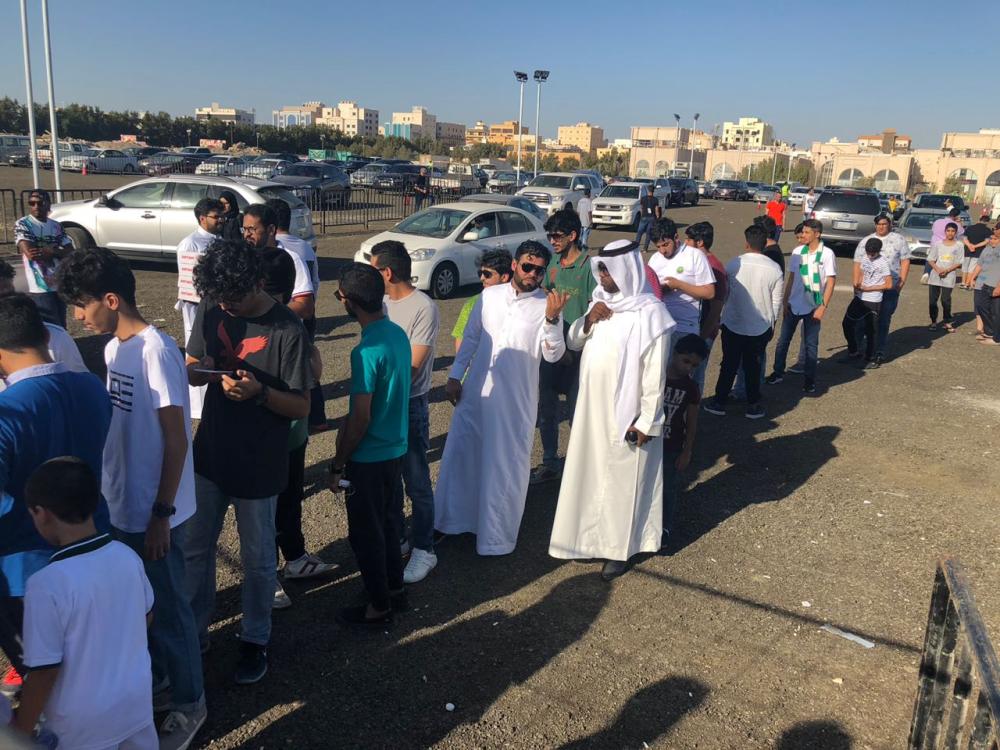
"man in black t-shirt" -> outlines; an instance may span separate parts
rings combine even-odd
[[[653,225],[662,215],[662,209],[654,193],[654,184],[649,184],[646,188],[646,194],[640,198],[640,217],[635,243],[643,242],[642,247],[643,252],[647,252],[651,239],[651,233]]]
[[[418,177],[414,180],[414,193],[416,210],[420,210],[425,199],[429,198],[429,182],[426,168],[421,167]]]
[[[993,232],[988,224],[989,216],[985,215],[980,217],[978,222],[969,226],[962,238],[965,247],[962,270],[963,276],[961,287],[965,289],[972,289],[972,276],[978,262],[979,257]]]
[[[216,547],[229,504],[235,506],[244,575],[242,594],[241,649],[235,679],[240,684],[256,683],[266,672],[272,606],[276,584],[275,519],[276,499],[287,483],[289,429],[291,421],[308,415],[310,379],[308,338],[298,317],[263,291],[264,269],[261,253],[254,252],[243,242],[217,241],[210,247],[194,271],[194,285],[201,298],[187,350],[188,378],[192,386],[208,385],[201,422],[193,443],[197,510],[188,525],[185,553],[187,588],[204,648],[214,606]]]

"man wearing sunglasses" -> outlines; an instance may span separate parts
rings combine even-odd
[[[552,215],[545,224],[548,239],[554,250],[554,256],[549,264],[543,285],[546,290],[553,290],[570,295],[563,314],[564,336],[570,324],[585,314],[597,283],[590,267],[590,255],[580,246],[581,224],[580,216],[572,210],[561,210]],[[561,394],[566,396],[567,411],[571,420],[575,408],[579,379],[579,355],[568,350],[561,360],[555,363],[542,361],[540,365],[538,425],[543,451],[542,463],[532,471],[529,484],[534,485],[560,479],[562,466],[558,454]]]
[[[563,559],[605,559],[602,576],[607,581],[625,572],[629,558],[639,553],[660,550],[663,527],[662,494],[664,452],[660,438],[665,428],[664,395],[670,334],[676,325],[664,305],[650,292],[637,243],[620,239],[607,245],[591,263],[593,276],[599,284],[587,314],[569,326],[568,346],[582,353],[580,377],[580,399],[568,449],[566,481],[562,484],[549,548],[550,556]]]
[[[559,362],[565,351],[561,316],[570,296],[552,289],[547,295],[541,287],[551,255],[549,249],[537,241],[524,241],[515,251],[511,283],[486,288],[474,306],[446,386],[446,396],[456,407],[445,446],[435,497],[435,528],[446,534],[475,533],[479,555],[509,554],[515,547],[528,487],[533,432],[537,415],[540,360]]]
[[[72,251],[72,243],[58,222],[48,217],[51,206],[51,198],[46,190],[35,189],[28,196],[29,214],[15,222],[15,242],[22,259],[29,295],[38,308],[44,321],[66,328],[66,306],[57,294],[55,275],[60,260]]]
[[[481,258],[478,275],[484,289],[499,284],[506,284],[510,282],[512,273],[511,269],[513,260],[508,250],[496,249],[485,252]],[[455,349],[456,355],[460,348],[467,323],[473,307],[478,300],[480,295],[474,295],[463,306],[451,334],[455,342]]]

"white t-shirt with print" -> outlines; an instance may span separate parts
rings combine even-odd
[[[287,251],[299,257],[306,266],[312,283],[314,294],[318,294],[320,280],[316,252],[309,242],[291,234],[279,233],[276,238],[277,242]]]
[[[873,259],[869,258],[866,253],[865,258],[860,262],[861,270],[861,285],[868,287],[881,285],[884,281],[886,276],[892,277],[890,265],[888,260],[880,255]],[[880,290],[857,293],[862,301],[880,303],[883,299],[884,292]]]
[[[865,245],[869,239],[875,238],[882,240],[882,248],[879,256],[885,259],[889,265],[894,284],[898,284],[901,274],[901,267],[902,261],[911,260],[911,255],[909,245],[899,232],[891,231],[884,237],[879,237],[875,232],[862,239],[856,247],[853,259],[855,263],[862,263],[867,256]]]
[[[295,269],[295,277],[292,295],[293,298],[309,295],[315,296],[316,291],[311,274],[306,264],[300,256],[294,251],[285,246],[282,241],[278,241],[277,246],[282,249],[292,258]]]
[[[656,252],[650,257],[648,264],[661,282],[669,277],[696,286],[714,284],[715,278],[704,251],[684,243],[669,259],[662,253]],[[664,292],[664,302],[677,325],[675,334],[699,333],[700,329],[700,317],[701,301],[685,293],[676,291]]]
[[[24,628],[24,662],[32,670],[59,665],[59,673],[45,707],[46,727],[60,738],[59,747],[92,750],[114,747],[152,722],[152,677],[147,642],[146,616],[153,607],[154,597],[140,558],[128,547],[104,534],[77,542],[55,552],[48,565],[30,577],[26,585]]]
[[[181,524],[193,515],[195,508],[194,476],[191,443],[191,420],[187,375],[183,358],[175,341],[152,325],[124,342],[113,337],[106,346],[107,384],[113,407],[112,418],[104,449],[102,490],[109,507],[113,527],[129,533],[146,532],[160,481],[164,446],[163,435],[157,411],[169,406],[182,406],[188,447],[180,482],[174,501],[176,512],[170,519],[171,528]]]
[[[818,307],[813,298],[812,294],[806,289],[799,269],[801,265],[802,258],[801,247],[794,250],[789,260],[788,272],[793,277],[789,303],[792,313],[796,315],[807,315]],[[828,279],[837,275],[835,255],[831,249],[821,243],[819,251],[821,255],[820,260],[820,292],[824,291]]]
[[[928,264],[929,274],[929,285],[949,288],[953,288],[956,283],[956,277],[961,271],[953,271],[942,278],[936,270],[932,269],[929,264],[933,263],[939,267],[946,269],[961,263],[964,257],[964,244],[956,239],[950,246],[943,243],[936,243],[931,245],[928,251],[926,260]]]
[[[21,218],[15,223],[14,234],[15,244],[25,240],[32,245],[58,249],[71,246],[72,242],[64,232],[60,223],[52,219],[41,222],[29,215]],[[43,293],[56,291],[55,280],[55,273],[60,261],[56,259],[45,261],[30,260],[22,254],[22,262],[29,293]]]

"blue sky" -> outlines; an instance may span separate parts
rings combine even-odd
[[[1000,15],[1000,0],[977,0],[950,4],[922,0],[813,2],[675,2],[474,2],[396,2],[177,0],[49,0],[57,103],[84,102],[108,109],[164,110],[176,115],[213,102],[256,110],[258,121],[271,122],[271,109],[310,100],[352,99],[379,110],[383,123],[395,112],[423,104],[440,119],[472,125],[478,118],[493,122],[517,117],[518,93],[512,70],[550,69],[553,75],[542,90],[541,129],[543,137],[554,137],[557,125],[587,121],[604,127],[608,138],[627,137],[630,125],[671,125],[676,111],[687,125],[696,111],[705,129],[740,116],[758,116],[772,123],[779,138],[801,144],[836,136],[845,141],[892,126],[914,138],[918,147],[937,147],[943,131],[1000,127],[1000,104],[995,93],[1000,50],[993,37]],[[0,53],[0,94],[25,100],[18,2],[0,3],[0,27],[7,31]],[[39,1],[28,0],[36,101],[46,100]],[[535,91],[533,82],[525,88],[525,123],[534,131]]]

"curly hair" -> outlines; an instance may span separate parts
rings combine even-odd
[[[127,304],[134,307],[136,303],[136,283],[135,278],[126,261],[111,251],[103,248],[76,249],[60,264],[56,272],[59,296],[66,304],[82,306],[92,300],[100,300],[105,294],[112,293],[118,296]]]
[[[254,250],[244,241],[217,239],[210,245],[193,272],[195,289],[201,297],[220,301],[233,301],[241,299],[257,290],[264,280],[264,268],[260,252]]]
[[[506,276],[510,276],[512,272],[512,264],[513,260],[510,252],[504,249],[495,249],[484,252],[479,261],[480,268],[487,268],[493,270],[501,277]]]

